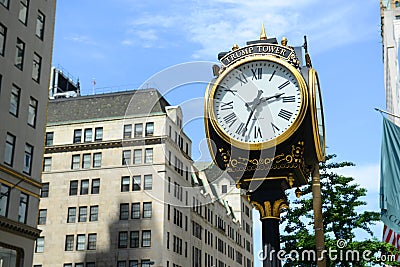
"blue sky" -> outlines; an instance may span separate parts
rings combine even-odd
[[[245,41],[258,39],[262,21],[269,37],[287,37],[291,46],[302,46],[304,34],[308,37],[309,50],[314,66],[319,73],[324,103],[328,153],[338,154],[338,160],[353,161],[357,166],[342,172],[355,177],[360,185],[368,188],[368,208],[378,210],[379,164],[382,121],[374,107],[385,108],[385,96],[383,82],[383,70],[379,4],[378,0],[329,1],[307,0],[256,0],[252,1],[212,0],[193,1],[173,0],[167,2],[127,0],[99,1],[88,0],[58,0],[57,9],[53,59],[53,66],[60,65],[80,80],[84,94],[92,94],[92,79],[96,80],[96,93],[156,86],[164,93],[170,104],[183,104],[187,132],[193,141],[193,157],[202,159],[201,153],[207,153],[206,148],[196,149],[200,144],[204,145],[204,131],[199,130],[202,126],[201,113],[205,84],[212,76],[210,64],[217,61],[218,52],[230,50],[233,44],[245,45]],[[202,61],[196,64],[199,72],[179,71],[185,63]],[[376,236],[381,237],[381,227],[376,227]],[[261,242],[259,238],[255,238],[255,245]],[[256,228],[255,237],[259,234]]]

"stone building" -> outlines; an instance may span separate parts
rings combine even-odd
[[[239,217],[243,217],[248,224],[252,225],[251,215],[245,212],[252,209],[245,197],[238,194],[239,210],[234,211],[227,201],[221,198],[216,185],[209,182],[203,172],[195,168],[191,156],[191,141],[183,130],[181,107],[171,106],[154,88],[116,93],[50,100],[49,105],[45,154],[43,164],[43,185],[39,213],[39,227],[42,231],[37,241],[34,262],[35,266],[51,266],[80,267],[107,266],[130,267],[136,266],[203,267],[253,266],[252,243],[252,230],[245,230]]]
[[[48,92],[53,40],[56,0],[22,0],[18,1],[0,0],[0,263],[1,267],[19,266],[32,267],[34,243],[40,232],[37,228],[37,217],[41,184],[41,176],[44,145],[44,135],[46,123],[46,113],[48,98]]]

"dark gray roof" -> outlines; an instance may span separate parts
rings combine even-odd
[[[170,105],[169,104],[156,89],[144,89],[140,90],[135,90],[96,95],[73,97],[75,98],[69,98],[50,100],[48,108],[48,123],[52,123],[76,121],[81,121],[104,118],[123,117],[127,115],[145,115],[158,113],[165,113],[165,107]]]

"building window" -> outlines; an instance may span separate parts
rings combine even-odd
[[[7,217],[8,209],[9,195],[10,187],[7,186],[0,183],[0,216],[2,216]]]
[[[100,153],[94,153],[93,156],[93,167],[101,167],[102,155],[101,151]]]
[[[91,194],[99,194],[100,186],[100,180],[98,177],[97,179],[93,179],[92,181]]]
[[[119,232],[118,244],[118,248],[127,248],[128,242],[128,232],[124,231],[123,232]]]
[[[42,183],[41,194],[41,198],[47,198],[49,195],[49,183]]]
[[[44,35],[45,21],[45,16],[42,12],[38,11],[38,13],[36,23],[36,36],[43,40]]]
[[[38,54],[34,53],[33,58],[32,76],[32,79],[37,82],[39,83],[40,81],[41,69],[42,59]]]
[[[23,70],[23,65],[25,49],[25,43],[21,40],[18,38],[17,37],[16,50],[15,61],[15,65],[18,69]]]
[[[151,245],[151,231],[149,230],[143,230],[142,233],[142,247],[150,247]]]
[[[89,192],[89,180],[87,179],[83,180],[81,180],[80,196],[81,195],[87,195]]]
[[[90,214],[89,221],[98,221],[98,205],[94,205],[96,206],[90,206]]]
[[[64,266],[62,267],[72,267],[72,263],[66,263],[62,265]]]
[[[86,169],[91,167],[90,166],[91,154],[83,154],[82,161],[82,168]]]
[[[50,157],[44,157],[43,164],[43,171],[51,171],[52,158]]]
[[[84,142],[92,142],[92,134],[93,136],[92,132],[92,129],[85,129],[84,132]]]
[[[152,265],[150,260],[146,259],[147,260],[142,260],[141,263],[141,267],[151,267],[151,265]]]
[[[122,177],[121,178],[121,192],[126,192],[130,190],[130,177],[128,176],[124,176]]]
[[[16,141],[16,137],[13,135],[9,133],[7,133],[6,140],[5,148],[4,163],[11,166],[13,165],[14,155],[15,145]]]
[[[65,246],[65,251],[73,251],[74,247],[74,235],[66,235]]]
[[[21,90],[14,85],[13,86],[11,91],[10,102],[9,113],[17,117],[18,117],[19,108],[20,96],[20,92]]]
[[[28,8],[29,0],[22,0],[24,1],[20,1],[19,12],[19,20],[25,25],[27,24],[27,20]]]
[[[139,263],[138,260],[130,260],[129,263],[129,267],[139,267]]]
[[[128,220],[129,218],[129,204],[127,203],[121,203],[120,206],[120,220]]]
[[[0,0],[0,4],[1,4],[8,9],[9,5],[9,0]]]
[[[79,169],[80,167],[80,155],[72,155],[71,169]]]
[[[223,195],[224,194],[227,193],[227,185],[222,185],[221,191]]]
[[[84,263],[75,263],[75,267],[84,267]]]
[[[26,223],[26,216],[28,212],[28,206],[29,196],[26,194],[21,192],[19,199],[18,219],[18,222],[22,223]]]
[[[76,250],[83,251],[81,250],[85,250],[85,246],[86,240],[85,234],[78,234],[77,237],[77,241]]]
[[[39,210],[38,221],[38,225],[42,225],[46,224],[47,214],[47,209],[41,209]]]
[[[90,233],[92,234],[88,234],[88,248],[86,249],[91,250],[96,250],[97,236],[97,234],[95,233]],[[89,265],[87,264],[86,264],[87,266]]]
[[[6,39],[7,29],[4,25],[0,24],[0,55],[3,56],[4,56],[5,52],[5,47]],[[1,0],[0,1],[1,3]]]
[[[145,163],[152,163],[153,161],[153,148],[146,148],[145,151]]]
[[[70,207],[68,208],[67,223],[75,223],[76,221],[76,207]]]
[[[144,190],[152,190],[152,176],[151,174],[149,175],[144,175]]]
[[[128,125],[124,125],[124,129],[123,136],[124,139],[131,138],[132,134],[132,125],[130,124]]]
[[[135,191],[139,191],[141,187],[141,177],[139,174],[138,176],[134,176],[132,177],[133,179],[133,189],[131,190]]]
[[[154,134],[154,123],[152,122],[148,122],[147,124],[146,122],[145,136],[153,136]]]
[[[81,206],[83,207],[79,207],[79,213],[78,222],[86,222],[87,220],[87,207],[85,206]]]
[[[117,263],[117,267],[126,267],[126,261],[118,261]]]
[[[130,165],[131,159],[131,151],[129,150],[124,150],[122,154],[122,165]]]
[[[53,145],[54,133],[55,132],[46,132],[46,146],[51,146]]]
[[[134,125],[135,129],[134,127],[135,132],[134,133],[134,137],[142,137],[143,135],[143,124],[139,123],[141,124],[136,124]]]
[[[81,129],[78,129],[74,130],[73,144],[74,143],[81,143],[82,137],[82,131]]]
[[[34,127],[36,126],[36,122],[37,108],[38,101],[31,97],[29,102],[28,115],[28,125]]]
[[[24,159],[23,172],[29,175],[31,174],[32,161],[33,153],[33,146],[29,145],[31,144],[26,143],[25,146]]]
[[[152,202],[144,202],[143,205],[143,218],[151,218],[152,216]]]
[[[44,237],[38,237],[36,241],[36,245],[35,250],[36,253],[43,253],[44,251]]]
[[[133,164],[141,164],[142,162],[142,149],[135,149],[134,152]]]
[[[95,129],[95,141],[102,141],[103,139],[103,129],[102,127],[98,127],[96,128]]]
[[[78,193],[78,181],[76,180],[72,180],[74,181],[70,181],[70,185],[69,194],[70,196],[75,195],[79,194]]]
[[[131,231],[130,234],[130,247],[133,248],[138,248],[139,246],[139,231]]]
[[[131,218],[134,219],[139,219],[140,217],[140,203],[132,203]]]

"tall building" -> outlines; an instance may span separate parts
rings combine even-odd
[[[107,266],[130,267],[138,266],[203,267],[253,266],[252,245],[252,229],[246,230],[228,202],[220,198],[215,186],[207,179],[205,174],[194,167],[191,157],[191,141],[182,129],[182,112],[179,106],[172,106],[154,89],[142,90],[50,100],[46,136],[46,146],[43,164],[43,185],[39,213],[39,227],[42,231],[36,243],[34,266],[94,267]],[[243,205],[243,217],[251,224],[251,215],[245,213],[252,208],[246,199],[239,195],[239,210]]]
[[[400,113],[400,92],[399,69],[398,59],[399,51],[400,29],[400,1],[396,0],[380,0],[381,16],[381,29],[383,49],[384,75],[384,82],[386,94],[386,107],[388,112],[399,115]],[[389,118],[398,125],[400,125],[400,119],[389,115]]]
[[[32,267],[34,242],[41,232],[36,228],[41,184],[41,178],[47,103],[52,51],[56,0],[22,0],[18,1],[0,0],[0,267],[19,266]]]

